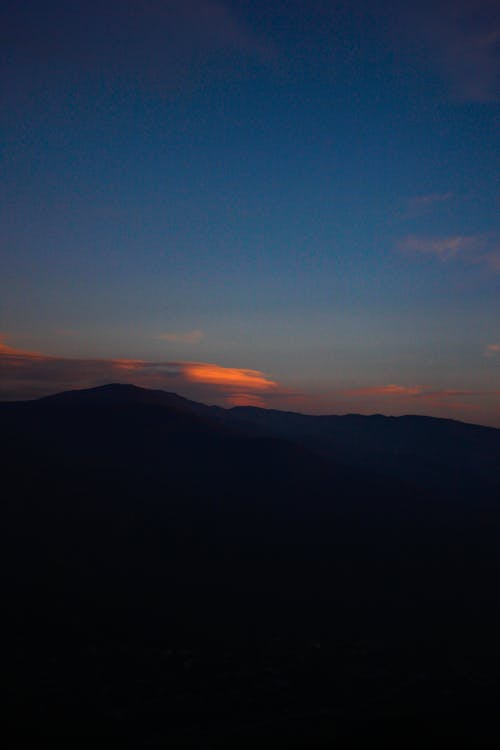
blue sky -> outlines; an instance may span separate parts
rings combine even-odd
[[[249,402],[315,412],[430,413],[500,426],[500,266],[498,120],[500,94],[499,2],[420,2],[416,8],[385,2],[233,2],[157,0],[21,3],[8,0],[2,4],[2,111],[3,169],[0,316],[3,398],[31,397],[66,387],[97,384],[112,375],[151,385],[143,369],[115,372],[110,362],[125,359],[166,365],[156,371],[154,384],[220,404]],[[235,370],[258,371],[273,387],[247,381],[235,386]],[[195,381],[186,362],[216,365],[220,383],[199,367]]]

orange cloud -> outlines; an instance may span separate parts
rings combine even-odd
[[[191,398],[206,401],[216,401],[234,405],[250,404],[264,406],[264,396],[278,396],[289,393],[287,389],[258,370],[220,366],[212,363],[176,361],[154,361],[138,359],[118,358],[103,359],[58,357],[17,349],[7,344],[5,335],[0,337],[0,399],[32,398],[72,388],[89,387],[110,382],[129,382],[140,386],[179,391]]]
[[[16,362],[20,365],[22,365],[24,361],[50,359],[45,355],[36,352],[28,352],[14,348],[4,342],[8,337],[4,334],[0,334],[0,356],[8,357],[10,361]]]
[[[468,415],[474,413],[474,420],[482,423],[498,425],[499,416],[497,404],[500,391],[480,391],[449,389],[437,390],[425,385],[404,385],[392,383],[344,390],[332,390],[327,394],[307,395],[287,388],[261,371],[247,368],[225,367],[212,363],[177,361],[157,361],[123,358],[65,358],[18,349],[8,344],[6,336],[0,334],[0,400],[30,399],[70,389],[91,387],[112,382],[130,383],[144,387],[173,391],[193,400],[229,406],[246,405],[283,408],[318,413],[345,411],[346,405],[350,411],[371,413],[375,410],[394,413],[432,413],[447,417],[460,418],[462,412]],[[491,343],[492,353],[500,351],[500,345]]]
[[[500,354],[500,343],[494,343],[487,346],[485,352],[485,356],[490,357]]]
[[[229,406],[251,406],[263,408],[267,405],[261,397],[254,394],[242,393],[237,393],[239,394],[234,394],[227,398],[226,401]]]
[[[256,370],[236,368],[224,367],[214,364],[204,363],[184,363],[183,368],[184,374],[188,380],[225,387],[241,389],[247,389],[250,391],[268,391],[278,387],[278,383],[265,377],[263,373]]]
[[[0,334],[0,354],[4,353],[8,353],[9,352],[14,350],[10,347],[5,343],[4,343],[6,338],[7,338],[5,334]]]

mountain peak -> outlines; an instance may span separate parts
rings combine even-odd
[[[39,404],[87,406],[124,405],[148,405],[174,407],[192,410],[206,407],[184,398],[174,393],[161,390],[146,389],[132,384],[115,382],[91,388],[66,391],[39,399]]]

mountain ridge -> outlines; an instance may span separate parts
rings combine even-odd
[[[460,494],[473,492],[475,482],[500,489],[500,429],[453,420],[416,415],[393,416],[375,415],[313,415],[249,406],[239,406],[226,409],[193,401],[168,391],[147,389],[128,384],[112,383],[93,388],[68,391],[31,401],[0,402],[0,408],[4,415],[20,410],[25,413],[77,410],[87,413],[90,421],[90,410],[115,410],[114,420],[122,420],[124,433],[129,429],[146,429],[144,420],[153,420],[155,430],[162,428],[158,434],[192,431],[224,435],[229,439],[278,439],[297,445],[323,460],[353,469],[363,470],[449,492],[452,487]],[[129,414],[131,421],[128,428],[125,411]],[[151,449],[156,453],[160,446]]]
[[[410,413],[401,415],[394,415],[378,413],[364,414],[353,412],[342,414],[327,413],[323,414],[315,414],[247,405],[223,407],[192,400],[177,393],[160,389],[147,388],[129,383],[113,382],[82,389],[71,389],[32,399],[19,399],[12,401],[0,401],[0,405],[15,404],[36,404],[79,403],[118,403],[147,403],[153,405],[173,406],[178,405],[187,408],[209,410],[247,416],[258,413],[262,413],[315,420],[337,419],[342,420],[350,419],[367,420],[403,420],[430,421],[466,425],[489,431],[500,432],[500,428],[466,421],[429,415],[419,415]]]

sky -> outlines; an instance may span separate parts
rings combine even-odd
[[[412,4],[386,1],[267,0],[3,0],[0,11],[2,164],[0,276],[0,400],[21,399],[111,382],[130,382],[225,406],[247,404],[312,413],[427,414],[500,427],[500,237],[499,216],[500,0],[437,0]]]

